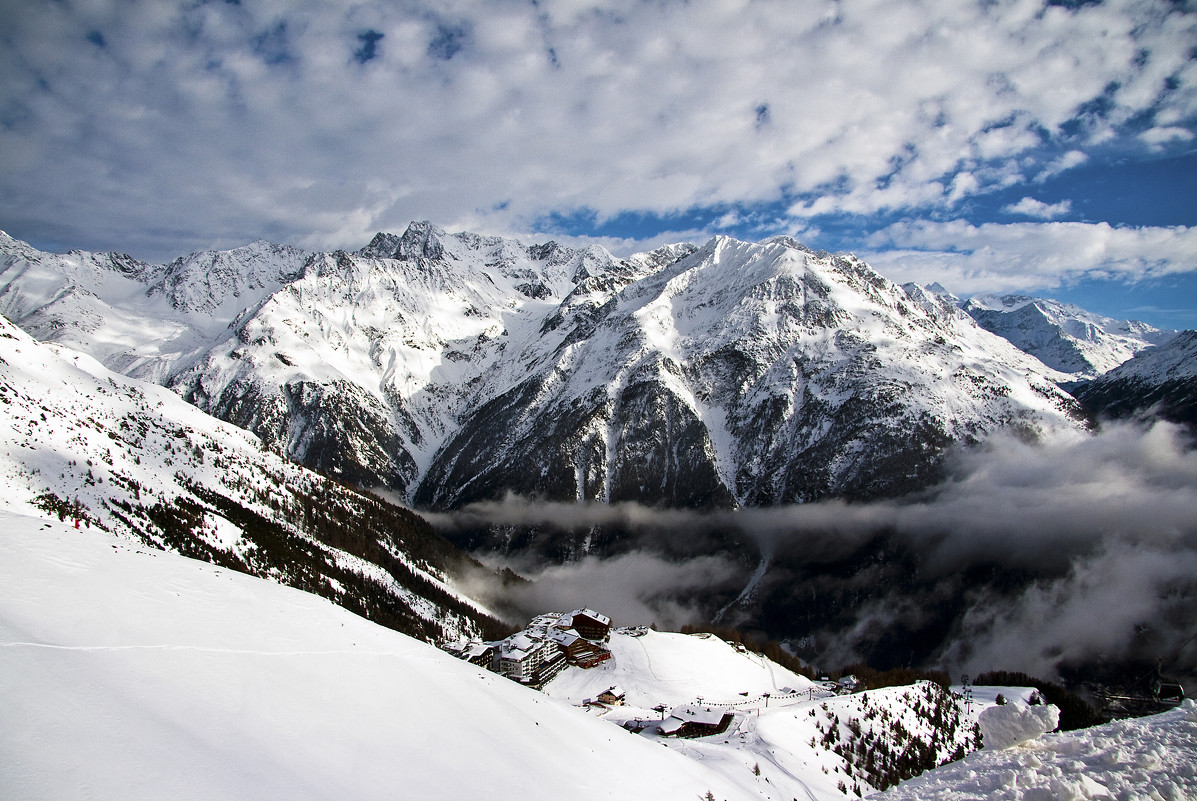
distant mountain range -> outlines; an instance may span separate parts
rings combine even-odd
[[[1068,375],[1067,380],[1075,382],[1092,379],[1117,367],[1145,348],[1166,343],[1176,335],[1177,331],[1157,329],[1142,322],[1113,319],[1093,314],[1071,304],[1023,295],[979,295],[961,303],[961,307],[985,329],[1001,336],[1025,352],[1033,355],[1049,367]]]
[[[1197,425],[1197,331],[1184,331],[1160,345],[1139,351],[1132,359],[1074,390],[1076,396],[1085,406],[1103,415],[1116,418],[1135,417],[1159,417],[1176,422]]]
[[[871,498],[917,490],[939,479],[943,450],[1004,429],[1035,431],[1084,425],[1082,409],[1057,382],[1095,374],[1170,334],[1139,324],[1119,323],[1046,301],[1022,298],[956,300],[938,291],[891,283],[854,256],[814,252],[785,237],[754,244],[718,237],[701,246],[673,245],[622,260],[597,247],[580,250],[442,230],[429,223],[413,223],[402,235],[380,234],[358,252],[311,253],[262,241],[229,251],[197,253],[162,266],[115,254],[49,254],[0,235],[0,312],[36,337],[86,352],[120,373],[165,385],[198,408],[255,433],[273,450],[351,484],[384,487],[423,507],[449,508],[510,493],[555,500],[633,501],[664,506],[754,506],[836,497]]]

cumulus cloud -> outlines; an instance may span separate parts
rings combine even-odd
[[[961,219],[944,222],[922,221],[896,223],[870,236],[863,256],[887,276],[897,281],[940,282],[959,294],[1057,287],[1085,277],[1134,281],[1196,271],[1192,254],[1197,251],[1197,228],[1185,226],[1163,227],[1115,227],[1105,223],[1057,222],[974,225]]]
[[[1087,154],[1078,150],[1070,150],[1046,164],[1034,178],[1035,183],[1041,183],[1049,179],[1087,162],[1089,158]]]
[[[1016,203],[1007,205],[1003,210],[1008,213],[1044,219],[1052,219],[1069,213],[1071,209],[1071,201],[1065,200],[1052,204],[1047,203],[1028,196],[1023,198]]]
[[[627,210],[661,213],[720,204],[792,203],[796,214],[951,206],[978,192],[1076,165],[1078,153],[1112,137],[1145,151],[1186,138],[1197,110],[1189,52],[1196,16],[1166,0],[1120,0],[1071,8],[1037,3],[881,2],[629,3],[613,0],[500,3],[471,0],[374,5],[279,2],[183,4],[157,0],[114,4],[16,4],[7,9],[0,64],[0,218],[15,235],[165,258],[191,247],[238,244],[263,236],[313,247],[359,247],[376,230],[401,228],[413,217],[497,234],[530,229],[547,213],[589,208],[600,222]]]
[[[944,606],[960,608],[954,621],[946,621],[930,659],[957,669],[1015,669],[1048,676],[1063,664],[1163,656],[1197,669],[1197,653],[1179,652],[1197,612],[1197,453],[1185,429],[1160,422],[1149,427],[1115,423],[1094,434],[1058,432],[1034,442],[1011,436],[994,436],[983,447],[960,450],[949,459],[948,480],[918,497],[870,503],[821,502],[795,506],[716,512],[650,509],[633,505],[536,503],[514,497],[436,517],[438,526],[527,525],[578,528],[611,525],[653,533],[640,543],[660,542],[662,530],[681,538],[701,537],[704,532],[735,530],[756,541],[770,568],[761,589],[766,604],[804,587],[810,592],[838,584],[860,600],[833,629],[819,630],[820,657],[833,666],[861,658],[896,625],[918,630]],[[613,605],[629,623],[683,621],[716,611],[701,603],[716,587],[728,601],[736,595],[735,582],[748,582],[752,566],[710,556],[670,561],[643,550],[606,561],[588,558],[578,564],[537,570],[538,582],[521,591],[521,606]],[[879,590],[878,542],[898,550],[918,577],[892,590]],[[960,578],[981,565],[1009,579],[970,586]]]

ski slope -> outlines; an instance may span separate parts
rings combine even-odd
[[[692,801],[710,791],[723,800],[748,798],[715,772],[554,700],[364,620],[310,594],[66,524],[0,511],[0,797],[7,799],[466,799],[674,799]]]
[[[657,713],[632,706],[586,712],[477,668],[306,593],[83,528],[0,509],[0,797],[7,799],[395,799],[694,799],[698,798],[838,801],[846,764],[831,752],[808,744],[835,715],[843,723],[867,708],[887,711],[913,729],[909,711],[921,685],[837,697],[717,640],[651,632],[642,637],[614,635],[615,665],[601,670],[567,672],[549,686],[550,695],[584,694],[616,678],[636,703],[672,697],[734,706],[735,722],[722,735],[682,741],[628,733],[612,723]],[[1042,738],[1002,751],[986,749],[878,795],[863,787],[864,795],[882,799],[1068,799],[1192,799],[1197,789],[1197,710],[1191,703],[1162,715]],[[971,714],[990,705],[996,692],[1022,697],[1008,688],[978,688]],[[793,695],[762,697],[794,685]]]
[[[708,701],[736,704],[760,701],[764,693],[779,695],[783,689],[804,690],[811,686],[810,680],[786,669],[757,654],[738,651],[728,643],[711,635],[689,635],[640,629],[633,634],[625,630],[614,630],[609,643],[613,659],[593,669],[567,668],[545,687],[546,694],[576,703],[592,698],[615,684],[625,691],[628,705],[650,709],[659,703],[671,706],[695,702],[699,697]]]

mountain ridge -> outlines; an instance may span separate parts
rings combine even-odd
[[[1113,369],[1147,347],[1163,344],[1176,335],[1176,331],[1159,329],[1136,320],[1119,320],[1091,313],[1075,305],[1044,298],[1013,294],[988,294],[975,296],[960,303],[961,308],[987,330],[1011,341],[1015,346],[1039,359],[1048,366],[1065,374],[1070,382],[1090,380]]]
[[[5,491],[5,505],[30,513],[32,509],[162,550],[168,550],[312,592],[375,621],[425,640],[502,629],[488,610],[453,587],[456,580],[485,570],[456,550],[413,513],[359,493],[264,450],[253,435],[203,413],[164,388],[109,371],[92,358],[60,346],[40,343],[0,316],[0,485]]]
[[[1182,331],[1162,344],[1146,348],[1118,367],[1077,388],[1074,393],[1082,403],[1095,414],[1115,418],[1138,417],[1157,417],[1192,426],[1197,425],[1197,331]]]
[[[632,500],[653,505],[768,505],[828,497],[865,498],[900,494],[936,481],[941,453],[953,442],[977,442],[996,429],[1080,426],[1078,407],[1041,364],[983,330],[933,291],[893,284],[854,256],[814,251],[785,236],[754,244],[719,236],[702,245],[673,245],[620,260],[604,250],[447,232],[428,222],[416,222],[400,235],[381,232],[357,252],[314,253],[261,242],[230,251],[202,252],[159,267],[80,254],[57,256],[0,240],[0,309],[41,337],[90,352],[113,369],[161,383],[200,408],[251,431],[286,456],[357,485],[386,487],[419,503],[443,509],[512,492],[555,500]],[[101,278],[68,309],[61,299],[86,264]]]

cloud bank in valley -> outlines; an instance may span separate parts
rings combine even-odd
[[[770,557],[782,582],[797,568],[817,576],[820,565],[847,559],[880,536],[890,537],[916,556],[920,579],[963,594],[966,610],[942,644],[936,659],[960,669],[1006,668],[1050,675],[1062,664],[1161,656],[1197,667],[1197,646],[1191,643],[1178,652],[1197,612],[1197,454],[1185,430],[1164,422],[1150,426],[1110,425],[1093,435],[1061,433],[1035,443],[998,435],[979,448],[959,451],[951,457],[948,481],[917,498],[859,504],[831,501],[779,508],[708,512],[648,509],[634,505],[538,503],[517,498],[477,505],[433,519],[442,528],[508,525],[571,528],[611,525],[651,532],[650,541],[666,531],[679,538],[732,529],[754,538]],[[733,581],[745,581],[752,567],[723,556],[705,556],[693,562],[669,562],[652,553],[633,552],[608,560],[592,558],[531,573],[535,582],[523,598],[556,607],[583,602],[635,612],[621,622],[674,624],[695,619],[699,608],[683,600],[714,586],[726,592]],[[851,662],[880,627],[915,621],[925,613],[916,603],[893,596],[862,603],[852,624],[823,650],[828,662]],[[952,578],[981,563],[1025,576],[1015,587],[956,587]]]

